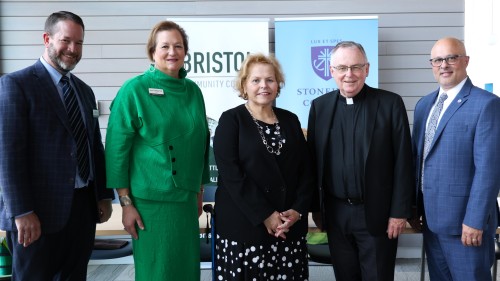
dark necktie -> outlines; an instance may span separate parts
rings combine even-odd
[[[87,132],[84,124],[75,92],[71,86],[68,77],[62,76],[60,81],[62,86],[64,100],[66,107],[72,132],[77,145],[77,152],[78,168],[81,179],[85,182],[88,180],[89,174],[89,155],[87,141]]]

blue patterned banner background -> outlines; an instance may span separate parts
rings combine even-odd
[[[282,90],[280,96],[277,100],[277,106],[291,111],[297,114],[303,128],[307,126],[308,113],[311,101],[321,95],[336,89],[337,85],[330,75],[329,69],[330,51],[339,41],[355,41],[362,44],[367,54],[370,65],[370,71],[366,83],[373,87],[378,87],[378,17],[345,17],[341,18],[311,18],[289,19],[275,19],[275,53],[282,66],[285,73],[285,86]]]

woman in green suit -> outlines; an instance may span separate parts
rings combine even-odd
[[[123,208],[123,225],[133,238],[133,245],[135,269],[135,280],[200,280],[200,259],[198,218],[201,213],[202,184],[209,182],[208,164],[209,134],[203,97],[200,89],[194,82],[186,78],[186,72],[184,68],[184,58],[188,50],[187,36],[182,28],[174,22],[164,21],[159,23],[152,29],[147,46],[148,56],[153,63],[144,73],[125,82],[111,105],[111,111],[106,138],[106,152],[107,182],[109,188],[116,188]]]

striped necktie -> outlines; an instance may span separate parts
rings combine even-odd
[[[84,183],[88,181],[89,175],[89,156],[87,140],[87,133],[82,117],[76,95],[74,90],[70,84],[67,76],[62,76],[60,82],[62,87],[64,100],[69,119],[70,125],[77,147],[77,152],[78,168],[80,176]]]

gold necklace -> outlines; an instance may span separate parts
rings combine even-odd
[[[267,139],[266,139],[264,134],[263,127],[259,124],[257,119],[254,117],[253,113],[248,104],[246,102],[245,106],[257,127],[259,133],[263,143],[265,146],[268,152],[273,154],[280,155],[281,153],[281,149],[286,141],[281,135],[280,130],[279,121],[277,117],[272,108],[271,109],[272,112],[275,120],[276,120],[275,126],[275,130],[274,134],[278,140],[278,148],[276,149],[269,145]],[[269,134],[270,132],[269,128],[267,128],[266,133]]]

